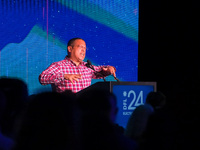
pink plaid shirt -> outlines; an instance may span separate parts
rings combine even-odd
[[[94,70],[91,69],[85,66],[86,62],[82,62],[79,66],[77,66],[66,56],[64,60],[52,63],[50,66],[39,75],[39,82],[43,85],[51,84],[52,88],[52,90],[60,93],[65,91],[66,90],[70,90],[75,93],[91,85],[91,79],[95,79],[100,78],[94,74]],[[80,78],[78,82],[76,81],[75,80],[73,85],[71,82],[71,81],[64,79],[64,74],[81,74],[81,80]],[[94,68],[97,72],[101,71],[104,66],[94,66]]]

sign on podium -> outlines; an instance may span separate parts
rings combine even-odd
[[[147,96],[149,92],[155,91],[157,90],[157,86],[156,82],[126,82],[122,81],[118,82],[112,81],[108,81],[110,82],[97,82],[89,87],[77,93],[78,95],[82,93],[87,90],[94,89],[104,89],[108,90],[116,95],[117,99],[117,106],[119,110],[117,115],[116,122],[119,125],[125,128],[129,118],[132,113],[137,106],[144,104]]]

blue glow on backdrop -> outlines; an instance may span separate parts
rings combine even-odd
[[[85,60],[90,59],[93,64],[98,65],[111,65],[115,66],[117,70],[116,74],[120,81],[137,81],[138,69],[138,24],[139,0],[28,0],[1,0],[0,7],[0,77],[14,77],[19,78],[26,82],[29,90],[29,94],[33,94],[43,90],[48,90],[50,86],[41,86],[38,80],[38,75],[52,63],[63,59],[67,54],[67,43],[69,39],[76,37],[83,38],[86,42],[88,49]],[[108,81],[115,81],[111,75],[105,79]],[[92,84],[98,81],[100,80],[94,80]]]

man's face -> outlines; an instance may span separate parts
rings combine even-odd
[[[79,39],[75,40],[72,46],[68,46],[68,50],[70,53],[70,59],[76,63],[79,63],[83,61],[85,57],[86,53],[86,45],[85,41],[81,40],[82,39]]]

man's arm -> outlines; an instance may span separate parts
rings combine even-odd
[[[97,73],[96,72],[96,77],[93,78],[100,78],[105,77],[110,75],[114,75],[112,76],[116,77],[115,71],[116,73],[116,68],[112,66],[94,66],[94,70],[95,69]]]
[[[56,63],[51,64],[46,70],[44,70],[39,76],[39,82],[43,85],[55,83],[59,83],[60,81],[64,80],[64,76],[61,69],[60,68]]]

